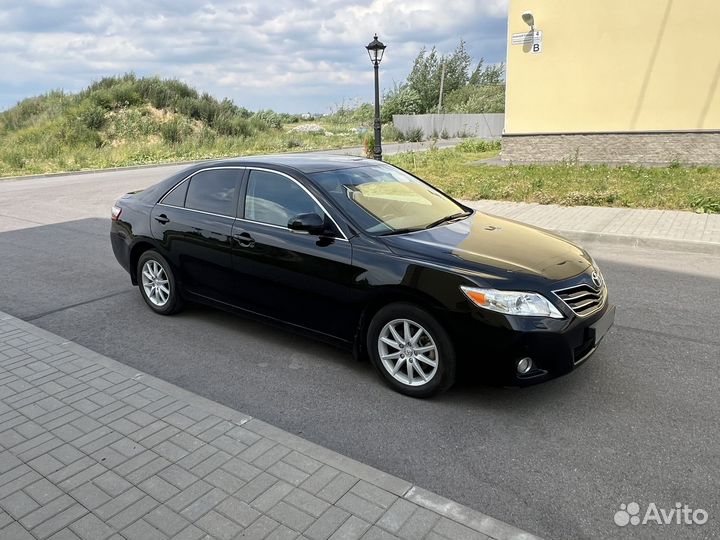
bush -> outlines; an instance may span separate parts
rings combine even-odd
[[[448,94],[443,104],[444,112],[462,114],[489,113],[501,113],[504,111],[505,99],[505,85],[489,85],[485,86],[467,85],[456,90]]]
[[[279,116],[282,124],[292,124],[299,123],[300,119],[299,115],[294,114],[284,113],[279,113]]]
[[[365,136],[363,140],[363,144],[365,157],[370,158],[374,157],[374,149],[375,141],[374,134],[368,132]]]
[[[95,130],[99,130],[103,128],[106,122],[105,110],[100,106],[87,103],[79,110],[79,117],[81,121],[88,129]]]
[[[247,120],[253,131],[258,132],[262,132],[267,131],[272,127],[264,118],[254,115]]]
[[[351,114],[351,121],[358,124],[369,123],[373,121],[374,117],[374,106],[369,103],[363,103],[353,110]]]
[[[249,120],[238,116],[224,116],[215,120],[215,128],[219,134],[227,136],[238,137],[248,137],[254,134],[254,130]]]
[[[123,107],[139,105],[144,101],[141,95],[138,91],[134,82],[132,81],[126,81],[109,89],[112,96],[113,105],[117,107]]]
[[[407,87],[402,87],[386,95],[381,111],[381,119],[384,123],[392,121],[393,114],[419,114],[422,109],[421,99],[419,94],[415,91]]]
[[[91,97],[91,101],[98,106],[106,110],[112,109],[114,104],[114,99],[112,94],[110,90],[106,89],[101,89],[92,93]]]
[[[62,127],[60,135],[70,146],[79,145],[94,147],[99,148],[102,144],[102,140],[97,131],[92,130],[85,126],[79,118],[67,121]]]
[[[197,119],[200,117],[200,110],[201,110],[199,101],[195,98],[191,97],[182,97],[177,100],[174,107],[175,111],[190,118]]]
[[[401,142],[405,140],[404,134],[394,126],[395,125],[391,123],[386,125],[382,129],[382,137],[383,141],[397,142]]]
[[[181,143],[191,131],[188,124],[177,118],[175,118],[159,126],[161,135],[166,142],[173,144]]]
[[[263,123],[270,128],[278,129],[282,127],[282,120],[281,116],[277,113],[271,110],[262,110],[255,113],[251,118],[255,126],[259,126],[262,122]]]
[[[407,131],[404,136],[405,140],[412,142],[419,142],[423,140],[423,129],[419,128],[414,128]]]

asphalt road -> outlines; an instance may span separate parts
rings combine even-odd
[[[617,323],[589,363],[566,377],[526,389],[499,388],[483,385],[481,373],[473,373],[447,394],[429,401],[414,400],[389,391],[379,380],[368,364],[356,363],[349,354],[310,339],[197,305],[172,318],[153,315],[112,255],[108,239],[109,207],[117,196],[170,175],[176,167],[0,182],[0,309],[127,364],[249,414],[546,538],[720,538],[720,257],[588,245],[602,267],[618,310]],[[620,504],[633,501],[669,509],[678,501],[708,511],[711,520],[703,526],[656,525],[617,527],[612,519]]]

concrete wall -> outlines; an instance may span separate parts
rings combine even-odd
[[[505,132],[509,134],[697,130],[720,130],[720,59],[718,44],[720,17],[720,0],[510,0],[508,28],[507,84]],[[520,15],[525,11],[533,11],[536,29],[542,31],[542,52],[532,54],[530,44],[512,44],[512,34],[530,32]]]
[[[505,114],[424,114],[422,115],[393,115],[393,123],[396,128],[403,132],[418,128],[423,130],[424,139],[429,139],[435,135],[439,136],[445,130],[450,138],[465,135],[486,139],[500,139],[503,131]]]
[[[676,162],[691,165],[720,165],[720,132],[689,132],[687,133],[627,133],[605,134],[557,134],[504,136],[502,140],[501,160],[518,163],[532,163],[565,161],[581,163],[642,164],[668,164]]]

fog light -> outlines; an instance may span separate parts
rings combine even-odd
[[[533,362],[531,358],[527,357],[517,360],[516,369],[518,374],[523,375],[528,373],[533,367]]]

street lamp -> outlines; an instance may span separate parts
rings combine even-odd
[[[380,107],[379,80],[379,65],[382,59],[386,46],[378,40],[377,34],[375,34],[373,41],[366,46],[372,63],[374,67],[375,97],[374,139],[374,148],[373,155],[374,159],[382,161],[381,132]]]

